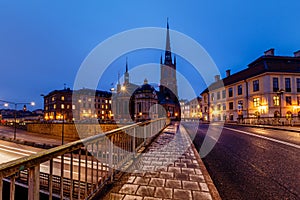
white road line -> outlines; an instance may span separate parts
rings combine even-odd
[[[230,128],[226,127],[223,128],[225,129],[241,133],[249,135],[260,138],[274,142],[282,144],[293,147],[299,149],[300,149],[300,145],[295,144],[279,140],[267,137],[260,135],[259,135],[252,133],[240,130]]]
[[[18,148],[13,147],[0,144],[0,146],[6,148],[14,150],[26,152],[32,154],[38,153],[36,151],[32,151]]]

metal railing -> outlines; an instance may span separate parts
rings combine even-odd
[[[164,118],[133,124],[104,133],[73,142],[9,162],[0,165],[0,200],[2,200],[3,186],[4,180],[10,183],[9,195],[11,200],[15,199],[16,184],[22,183],[24,185],[28,186],[28,199],[39,199],[40,195],[40,190],[49,194],[49,200],[56,196],[62,199],[89,199],[99,191],[108,182],[112,181],[116,173],[123,170],[129,163],[135,159],[140,148],[144,146],[154,136],[164,129],[168,123],[166,118]]]

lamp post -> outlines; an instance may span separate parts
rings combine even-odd
[[[282,116],[282,104],[281,106],[282,102],[281,104],[282,100],[282,96],[284,92],[284,91],[285,90],[281,89],[277,91],[277,95],[279,95],[279,99],[280,113],[280,119]]]
[[[26,109],[26,105],[30,105],[33,106],[36,104],[33,102],[22,102],[18,103],[9,101],[1,100],[0,101],[1,102],[7,103],[6,104],[8,107],[8,104],[13,104],[14,106],[14,140],[16,140],[16,132],[17,126],[16,128],[17,109],[17,105],[23,104],[24,105],[24,109]]]

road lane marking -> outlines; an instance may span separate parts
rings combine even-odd
[[[33,154],[38,153],[36,151],[32,151],[24,149],[22,149],[18,148],[5,145],[0,144],[0,146],[5,148],[19,151],[27,152],[28,153]]]
[[[244,131],[231,128],[226,127],[222,127],[225,129],[241,133],[249,135],[263,139],[271,141],[282,144],[293,147],[299,149],[300,149],[300,145],[295,144],[279,140],[267,137],[260,135],[259,135],[252,133]]]

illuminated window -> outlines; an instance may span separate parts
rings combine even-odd
[[[61,96],[61,100],[64,101],[65,99],[65,97],[63,96]]]
[[[82,102],[80,98],[78,101],[80,104]]]
[[[109,100],[109,104],[111,104],[111,100]]]
[[[260,105],[260,98],[255,98],[253,99],[254,107],[259,107]]]
[[[280,104],[279,100],[279,96],[274,96],[273,98],[273,102],[274,106],[279,106],[279,102]]]
[[[48,106],[46,106],[45,110],[48,110]]]
[[[70,107],[70,105],[67,105],[67,109],[71,108]]]
[[[76,106],[74,105],[72,105],[72,109],[75,110],[76,108]]]
[[[104,105],[102,105],[101,108],[104,109]]]
[[[64,104],[61,104],[61,109],[64,109],[65,108]]]
[[[108,105],[107,106],[106,104],[105,109],[108,109]]]
[[[52,101],[55,101],[55,97],[52,97]]]
[[[55,105],[54,103],[53,108],[56,109],[56,104]]]
[[[101,114],[104,114],[104,111],[102,110]]]
[[[91,102],[91,98],[89,98],[88,101]]]
[[[105,100],[105,103],[108,103],[108,100]]]

